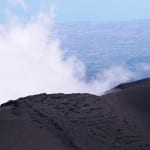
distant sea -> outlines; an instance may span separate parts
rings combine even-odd
[[[94,78],[98,72],[102,72],[104,69],[108,69],[115,66],[122,66],[127,69],[134,73],[134,77],[133,80],[150,77],[150,20],[141,20],[137,21],[124,22],[112,23],[95,23],[87,22],[69,23],[57,24],[57,28],[56,28],[58,35],[61,40],[61,47],[67,49],[66,57],[73,55],[80,59],[85,65],[87,72],[87,79]]]

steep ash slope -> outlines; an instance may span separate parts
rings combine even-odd
[[[130,83],[125,86],[121,85],[117,87],[118,91],[100,97],[88,94],[50,94],[52,95],[43,94],[22,98],[16,101],[11,101],[2,105],[0,108],[0,149],[5,150],[68,150],[136,150],[150,150],[150,84],[150,78],[139,82]]]

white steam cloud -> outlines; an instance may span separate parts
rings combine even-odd
[[[144,63],[140,63],[142,64],[138,64],[137,68],[138,68],[145,71],[150,71],[150,64]]]
[[[88,82],[85,81],[85,68],[82,62],[74,57],[64,60],[64,51],[60,49],[60,41],[56,37],[53,31],[53,20],[51,16],[43,13],[39,13],[36,17],[33,17],[25,23],[20,21],[0,25],[0,104],[10,99],[15,99],[19,97],[45,92],[50,93],[86,93],[101,94],[107,90],[120,83],[128,81],[132,77],[132,73],[120,66],[111,68],[98,75],[96,79]]]

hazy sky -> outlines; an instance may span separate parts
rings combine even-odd
[[[98,21],[102,22],[115,21],[129,20],[140,19],[150,19],[150,0],[0,0],[0,11],[2,15],[2,11],[6,13],[8,8],[10,7],[17,10],[18,13],[22,14],[27,15],[28,10],[35,12],[37,8],[42,6],[43,7],[52,5],[55,8],[56,12],[56,21],[61,22],[80,21],[84,20],[89,21]],[[16,5],[17,3],[24,8],[25,12],[21,11],[21,9],[17,8]],[[1,15],[0,20],[4,19]],[[13,6],[9,4],[13,2]]]

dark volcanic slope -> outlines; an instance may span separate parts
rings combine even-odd
[[[22,98],[16,101],[6,103],[1,106],[0,111],[0,150],[150,150],[150,79],[140,81],[116,87],[121,89],[120,91],[108,94],[100,97],[87,94],[71,94],[67,95],[63,94],[54,94],[50,95],[44,94]]]

